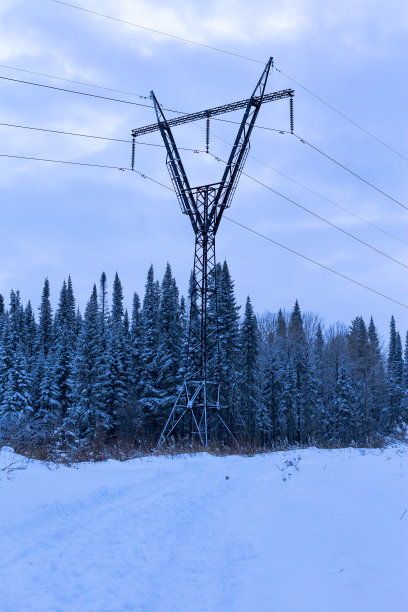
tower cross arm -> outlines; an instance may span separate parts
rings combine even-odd
[[[257,105],[282,99],[293,97],[294,93],[294,89],[286,89],[259,96],[255,96],[251,98],[200,111],[193,113],[187,114],[168,120],[167,125],[171,127],[178,125],[187,123],[230,112],[244,108],[247,108],[249,103],[253,105]],[[153,124],[138,128],[132,130],[132,136],[136,137],[160,130],[158,123]]]

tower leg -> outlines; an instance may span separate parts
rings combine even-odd
[[[214,224],[209,221],[208,214],[217,190],[216,186],[210,185],[194,189],[197,206],[202,220],[201,229],[196,232],[194,263],[192,282],[190,289],[190,310],[188,340],[187,371],[185,379],[158,442],[160,447],[172,435],[183,418],[189,416],[193,426],[192,432],[203,446],[207,447],[209,438],[208,429],[209,420],[213,414],[218,414],[220,421],[232,437],[232,433],[219,413],[220,408],[219,353],[217,287]]]

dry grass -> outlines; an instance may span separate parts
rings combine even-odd
[[[407,442],[405,434],[388,437],[375,436],[363,443],[342,445],[341,443],[315,440],[303,445],[290,445],[286,443],[264,446],[252,444],[232,444],[210,442],[207,447],[187,439],[170,442],[160,447],[137,440],[121,439],[114,439],[107,442],[101,438],[74,445],[57,443],[26,442],[22,443],[15,439],[1,441],[3,445],[11,446],[18,453],[28,458],[57,464],[72,465],[85,462],[95,462],[113,459],[120,461],[125,461],[135,458],[149,456],[177,456],[183,454],[195,454],[205,452],[217,456],[227,456],[232,455],[247,456],[282,451],[304,449],[312,446],[322,449],[338,449],[346,447],[363,448],[383,448],[388,445],[397,442]]]

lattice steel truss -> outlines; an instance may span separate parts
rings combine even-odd
[[[167,120],[153,92],[151,94],[158,123],[133,130],[133,138],[159,129],[167,151],[167,166],[182,212],[189,216],[195,236],[195,250],[191,292],[187,368],[187,374],[174,405],[166,422],[159,440],[159,445],[163,444],[185,418],[189,416],[189,435],[196,435],[203,445],[208,445],[208,419],[214,416],[230,434],[234,437],[220,411],[219,350],[217,288],[215,246],[215,238],[224,210],[230,206],[237,185],[250,148],[250,136],[261,106],[265,102],[289,98],[291,102],[291,129],[293,124],[293,112],[292,99],[295,91],[289,89],[265,95],[266,83],[274,61],[270,57],[250,98],[242,101]],[[170,127],[201,119],[209,120],[211,116],[240,109],[246,109],[221,180],[217,183],[191,188]],[[132,151],[132,165],[134,160],[134,145]]]

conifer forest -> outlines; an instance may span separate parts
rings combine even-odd
[[[168,263],[162,281],[157,280],[152,266],[148,271],[144,296],[134,293],[131,313],[124,309],[122,284],[117,273],[108,300],[108,283],[105,272],[94,287],[83,314],[77,309],[71,278],[63,282],[55,312],[51,308],[49,281],[45,280],[37,317],[29,301],[24,307],[18,291],[11,291],[9,306],[0,295],[0,443],[9,443],[20,449],[33,444],[50,448],[78,448],[96,441],[106,447],[118,441],[125,441],[137,447],[152,447],[156,444],[189,366],[186,361],[189,315],[187,301],[180,294]],[[373,443],[397,431],[407,419],[408,401],[408,333],[403,343],[392,316],[388,344],[383,348],[373,318],[367,322],[359,315],[348,325],[338,324],[325,328],[316,314],[301,311],[297,300],[291,311],[256,315],[249,296],[242,311],[237,304],[228,264],[217,264],[217,285],[220,376],[223,417],[243,448],[280,448],[293,445],[344,445]],[[228,432],[210,421],[209,430],[212,440],[227,447],[232,445]],[[180,427],[176,437],[179,444],[190,444],[189,429]]]

